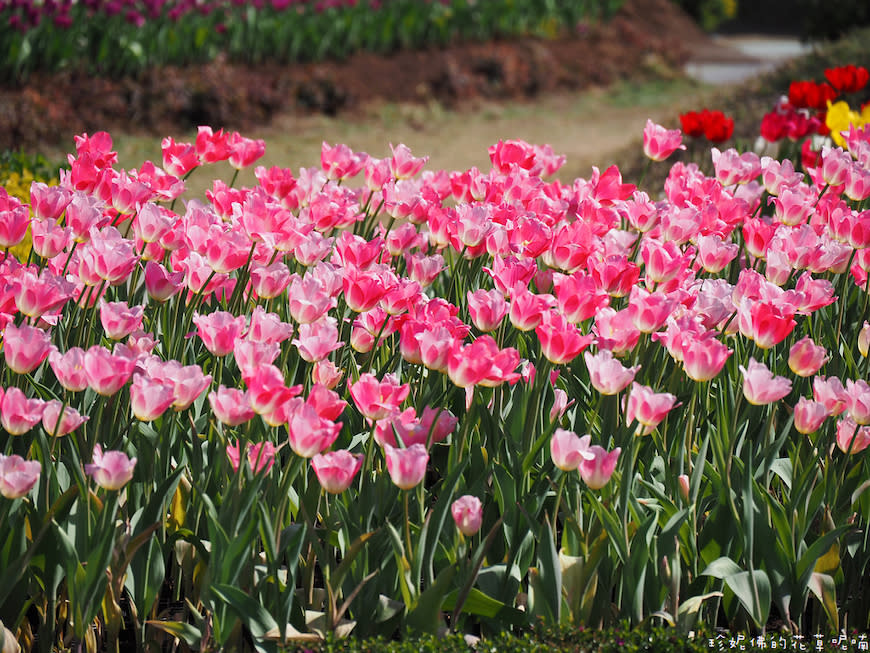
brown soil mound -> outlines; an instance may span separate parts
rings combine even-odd
[[[558,90],[577,90],[596,85],[604,85],[647,71],[672,70],[686,62],[690,50],[708,40],[704,33],[669,0],[627,0],[614,18],[603,25],[579,26],[575,32],[555,40],[521,39],[483,44],[457,44],[448,48],[418,52],[399,52],[385,57],[362,52],[344,61],[287,66],[269,65],[249,66],[219,61],[204,65],[150,70],[134,79],[110,80],[71,72],[36,75],[22,88],[0,88],[0,114],[5,124],[0,131],[0,149],[36,149],[68,141],[71,134],[116,129],[147,132],[159,135],[204,124],[242,130],[267,122],[277,113],[287,111],[335,113],[353,110],[377,99],[392,102],[436,101],[446,105],[474,98],[503,99],[526,98]]]

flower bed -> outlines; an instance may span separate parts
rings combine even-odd
[[[216,178],[204,199],[185,195],[187,177],[256,166],[266,143],[203,126],[192,144],[164,139],[162,164],[118,171],[109,134],[80,135],[58,186],[32,185],[29,204],[2,194],[0,248],[29,246],[0,262],[2,342],[0,421],[5,433],[0,470],[0,619],[21,642],[150,647],[177,637],[191,647],[276,649],[282,641],[332,633],[389,636],[398,631],[519,632],[535,621],[595,626],[660,619],[687,630],[697,623],[759,633],[773,619],[795,633],[868,627],[870,387],[867,382],[870,215],[851,181],[867,175],[870,131],[851,126],[842,148],[823,146],[815,166],[713,148],[711,177],[691,164],[675,163],[658,198],[623,180],[616,166],[568,184],[548,180],[565,161],[549,147],[506,140],[490,147],[491,170],[433,171],[401,144],[382,159],[324,143],[319,165],[298,171],[259,167],[252,189]],[[682,134],[649,123],[644,135],[647,157],[663,161],[681,146]]]
[[[259,64],[265,61],[294,62],[340,58],[359,50],[386,53],[401,49],[418,49],[441,46],[460,40],[489,41],[493,39],[533,35],[551,38],[584,24],[611,17],[621,4],[621,0],[592,0],[574,3],[556,3],[539,0],[512,0],[419,2],[415,0],[277,0],[255,3],[220,0],[204,3],[187,1],[149,1],[107,2],[96,0],[85,2],[5,2],[0,5],[0,45],[8,54],[0,68],[0,79],[21,81],[33,72],[85,68],[90,72],[108,76],[128,76],[155,66],[201,63],[221,55],[233,60]]]

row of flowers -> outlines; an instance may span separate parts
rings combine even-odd
[[[431,171],[402,144],[382,159],[324,143],[319,166],[298,170],[257,167],[253,188],[215,180],[205,198],[187,197],[185,180],[214,166],[253,167],[266,150],[264,142],[203,126],[192,143],[163,139],[163,161],[121,171],[109,134],[81,135],[57,186],[33,183],[28,204],[0,191],[0,323],[4,364],[0,370],[0,423],[5,432],[0,470],[0,615],[16,639],[116,644],[125,626],[144,650],[165,633],[219,649],[249,638],[263,651],[301,630],[392,634],[399,627],[424,630],[522,627],[532,618],[595,625],[626,617],[637,624],[655,614],[687,628],[696,621],[761,629],[774,610],[795,632],[809,627],[812,601],[836,632],[848,613],[851,626],[870,627],[861,587],[868,574],[870,391],[867,381],[870,213],[864,209],[870,130],[852,125],[843,134],[846,149],[827,144],[814,165],[712,148],[712,177],[693,164],[675,163],[658,199],[623,179],[615,166],[569,184],[548,180],[565,161],[549,147],[507,140],[490,147],[491,170]],[[664,161],[682,146],[682,133],[647,123],[643,147],[651,161]],[[169,592],[184,599],[183,607],[160,613]],[[20,608],[23,595],[39,616]]]
[[[555,3],[542,0],[491,0],[483,3],[470,0],[441,0],[430,2],[405,0],[275,0],[247,3],[230,0],[195,1],[191,0],[89,0],[81,3],[70,0],[4,0],[0,5],[0,46],[8,54],[0,69],[0,78],[19,81],[36,71],[86,67],[103,75],[129,75],[154,65],[179,65],[212,60],[221,53],[233,61],[254,62],[270,61],[293,62],[344,57],[357,50],[388,52],[401,48],[425,48],[462,40],[484,40],[533,34],[550,38],[589,22],[612,16],[622,0],[596,0],[580,3]]]

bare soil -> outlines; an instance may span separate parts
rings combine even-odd
[[[419,52],[403,51],[385,57],[361,52],[344,61],[285,66],[269,65],[249,66],[222,61],[191,67],[171,67],[148,71],[136,78],[113,80],[72,72],[36,75],[19,87],[0,87],[0,148],[38,150],[68,145],[72,134],[101,130],[158,136],[187,131],[199,124],[249,131],[318,114],[364,120],[373,103],[405,105],[479,108],[484,102],[522,101],[609,86],[621,80],[667,76],[681,69],[692,52],[711,42],[695,23],[668,0],[627,0],[616,16],[605,24],[584,26],[555,40],[521,39],[480,44],[459,43],[447,48]]]

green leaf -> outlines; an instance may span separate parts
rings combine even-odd
[[[839,630],[839,618],[836,600],[836,589],[834,580],[830,575],[813,572],[809,582],[809,588],[821,603],[824,609],[830,623],[833,633]]]
[[[429,633],[436,633],[443,623],[442,612],[442,607],[456,571],[456,565],[451,565],[440,572],[434,584],[433,584],[420,594],[416,607],[408,613],[406,624],[412,630]]]
[[[191,648],[196,649],[199,645],[202,639],[202,633],[198,628],[188,623],[176,621],[170,621],[148,620],[145,623],[185,642]]]
[[[445,524],[450,513],[450,507],[460,478],[468,464],[467,457],[459,463],[441,487],[437,501],[429,513],[418,540],[418,550],[415,557],[416,566],[415,573],[419,578],[423,571],[427,571],[427,579],[430,583],[434,577],[433,560]]]
[[[771,602],[771,586],[767,575],[763,570],[757,569],[751,572],[745,571],[725,578],[725,582],[741,603],[755,623],[759,629],[766,624]],[[753,578],[757,595],[753,589]]]
[[[694,596],[681,603],[678,609],[677,623],[681,630],[685,631],[693,627],[700,609],[704,601],[710,598],[721,597],[723,596],[722,592],[714,591],[702,595]]]
[[[562,587],[562,572],[560,559],[554,543],[554,537],[549,522],[545,522],[540,529],[538,544],[538,569],[533,569],[529,579],[533,580],[530,595],[533,604],[531,611],[533,615],[541,617],[553,623],[558,623],[561,615]]]
[[[260,603],[238,588],[224,584],[214,584],[209,588],[212,594],[226,604],[253,636],[255,648],[259,651],[268,651],[258,640],[262,640],[266,633],[273,629],[278,630],[278,625],[270,614]]]
[[[723,556],[710,563],[705,570],[701,572],[701,575],[712,576],[716,578],[722,579],[742,573],[741,568],[730,558]]]

